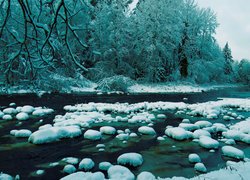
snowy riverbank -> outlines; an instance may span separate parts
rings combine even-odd
[[[204,84],[202,85],[184,82],[179,82],[181,83],[163,83],[153,84],[155,83],[147,84],[139,84],[137,83],[127,88],[127,93],[133,94],[158,93],[164,94],[165,93],[192,93],[205,92],[227,88],[232,88],[243,87],[247,85],[239,84]],[[53,91],[47,91],[40,89],[37,88],[33,86],[3,86],[1,87],[0,88],[0,95],[7,94],[26,94],[35,93],[39,95],[41,95],[45,93],[50,93]],[[110,94],[116,94],[125,93],[120,91],[101,92],[103,91],[97,89],[97,85],[96,83],[92,83],[87,87],[70,87],[58,90],[56,92],[62,93],[66,93],[93,94],[101,94],[105,93]]]

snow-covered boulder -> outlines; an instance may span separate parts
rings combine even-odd
[[[53,113],[55,111],[52,109],[42,109],[38,108],[40,109],[37,108],[36,110],[32,112],[32,115],[40,117],[45,116],[45,115]]]
[[[142,172],[137,176],[137,180],[156,180],[155,176],[151,173],[149,172],[143,171],[145,172]]]
[[[97,172],[93,173],[89,172],[83,172],[79,171],[81,172],[77,172],[66,176],[60,179],[61,180],[104,180],[105,178],[104,174],[101,172]]]
[[[114,180],[134,180],[135,178],[134,174],[127,168],[123,166],[117,165],[113,166],[108,169],[108,175],[109,179]]]
[[[101,139],[102,135],[100,134],[102,133],[96,130],[88,129],[90,130],[87,130],[84,134],[84,138],[86,139],[93,140],[97,140]]]
[[[18,130],[14,133],[15,137],[20,138],[18,137],[25,138],[23,137],[28,137],[33,133],[29,130],[25,129],[20,129],[22,130]]]
[[[123,134],[119,134],[115,137],[118,139],[122,141],[130,139],[129,138],[129,134],[121,133]]]
[[[143,160],[142,156],[138,153],[127,153],[120,155],[117,160],[118,164],[124,165],[128,165],[136,167],[142,165],[143,161]]]
[[[113,165],[109,162],[102,162],[100,163],[99,164],[99,169],[103,171],[106,171]]]
[[[65,157],[67,158],[63,158],[62,161],[69,164],[75,165],[79,163],[79,159],[74,157]]]
[[[190,134],[184,129],[180,127],[175,127],[171,128],[167,128],[165,131],[165,134],[170,137],[177,140],[185,140],[190,138],[191,134]]]
[[[212,126],[212,123],[208,121],[198,121],[193,124],[200,126],[199,127],[201,128],[210,127]]]
[[[210,138],[212,137],[205,136],[201,136],[199,140],[199,145],[202,147],[209,149],[217,149],[219,146],[219,142],[217,140]]]
[[[75,171],[76,173],[76,169],[75,166],[71,165],[73,164],[67,164],[69,165],[65,165],[63,169],[63,172],[70,174],[74,173]]]
[[[21,108],[21,112],[22,112],[30,114],[34,111],[35,111],[35,108],[34,107],[29,105],[26,105]]]
[[[71,138],[76,137],[81,135],[82,133],[79,127],[77,126],[66,126],[64,127],[52,127],[47,129],[43,129],[33,132],[29,138],[29,140],[28,141],[35,144],[41,144],[53,142],[57,141],[62,138]]]
[[[1,172],[0,175],[0,180],[13,180],[15,179],[11,176],[7,174]]]
[[[196,163],[194,167],[195,170],[203,173],[207,172],[207,170],[204,164],[202,163]]]
[[[139,127],[138,130],[139,133],[147,135],[155,135],[156,134],[155,130],[151,127],[145,126],[141,126],[143,127]]]
[[[108,126],[104,126],[100,128],[100,131],[102,134],[113,135],[116,133],[116,129],[114,127]]]
[[[244,152],[241,150],[231,146],[223,146],[222,149],[222,153],[225,157],[226,156],[238,159],[244,159]]]
[[[21,112],[16,115],[16,119],[21,121],[25,121],[29,119],[29,115],[28,114],[24,112]]]
[[[211,137],[211,135],[208,131],[201,129],[197,129],[199,130],[195,130],[193,133],[193,137],[194,139],[198,139],[202,136],[206,136]]]
[[[179,126],[180,127],[188,131],[193,131],[198,129],[201,128],[197,125],[189,123],[180,123]]]
[[[8,121],[13,119],[13,117],[9,114],[5,114],[2,118],[3,120],[7,120]]]
[[[157,117],[159,119],[166,119],[166,115],[164,114],[158,114]]]
[[[95,166],[95,164],[93,160],[89,158],[85,158],[81,160],[79,164],[79,169],[85,169],[83,170],[87,171],[91,169]]]
[[[190,163],[200,163],[201,161],[201,159],[198,154],[192,153],[194,154],[189,154],[188,159]]]
[[[8,114],[12,115],[17,113],[17,110],[14,108],[5,108],[3,111],[4,114]]]

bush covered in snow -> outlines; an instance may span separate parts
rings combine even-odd
[[[106,78],[105,78],[98,82],[98,86],[97,88],[103,91],[118,91],[127,92],[127,88],[135,83],[130,78],[120,75],[116,75],[118,76],[114,76]]]

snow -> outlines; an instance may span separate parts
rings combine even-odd
[[[69,165],[65,165],[63,169],[63,172],[70,174],[74,173],[75,171],[76,173],[76,169],[75,166],[71,165],[73,164],[67,164]]]
[[[223,146],[222,149],[222,153],[225,157],[226,156],[238,159],[244,159],[245,155],[244,157],[244,153],[243,151],[236,148],[232,146]]]
[[[21,112],[16,115],[16,119],[21,121],[25,121],[29,119],[29,115],[28,114],[24,112]]]
[[[81,135],[82,133],[79,127],[77,126],[66,126],[64,127],[53,127],[45,129],[43,129],[33,132],[29,138],[28,141],[35,144],[41,144],[53,142],[60,140],[58,139],[67,138],[71,138],[76,137]]]
[[[1,172],[0,175],[0,179],[3,180],[13,180],[15,179],[11,176],[7,174]]]
[[[111,166],[114,166],[109,162],[103,162],[99,163],[99,169],[103,171],[107,171]]]
[[[13,114],[16,114],[17,112],[15,108],[5,108],[3,111],[4,114],[11,114],[9,115]]]
[[[158,114],[157,117],[159,119],[165,119],[166,117],[166,115],[164,114]]]
[[[143,161],[142,155],[141,155],[138,153],[125,153],[121,155],[117,158],[118,165],[119,164],[124,165],[128,165],[136,167],[142,165]]]
[[[180,127],[174,127],[172,128],[168,128],[165,130],[165,134],[172,138],[176,140],[185,140],[190,138],[190,134],[184,129]]]
[[[179,126],[180,127],[188,131],[193,131],[198,129],[201,128],[197,125],[189,123],[180,123]]]
[[[104,126],[100,128],[100,131],[102,134],[113,135],[116,133],[116,129],[114,127],[108,126]]]
[[[108,175],[109,179],[114,180],[134,180],[135,178],[134,174],[127,168],[123,166],[117,165],[115,165],[111,167],[108,170]]]
[[[21,112],[28,113],[28,114],[32,114],[32,112],[36,110],[35,109],[34,107],[29,105],[26,105],[21,108]]]
[[[121,133],[123,134],[119,134],[115,137],[118,139],[122,141],[124,140],[128,140],[129,138],[129,134]]]
[[[207,173],[207,170],[204,164],[202,163],[196,163],[194,167],[195,170],[201,172],[205,173],[206,171]]]
[[[0,109],[0,117],[1,119],[4,115],[4,114]]]
[[[137,176],[137,180],[156,180],[155,176],[151,173],[149,172],[144,171],[142,172]]]
[[[65,157],[67,158],[63,158],[62,161],[68,163],[68,164],[72,164],[75,165],[79,163],[79,159],[74,157]]]
[[[79,171],[81,172],[77,172],[66,176],[60,179],[63,180],[84,180],[82,179],[89,180],[104,180],[105,178],[104,174],[100,172],[90,173],[92,172],[83,172]]]
[[[90,130],[88,130],[84,133],[84,137],[85,139],[94,140],[98,140],[102,138],[101,132],[100,132],[96,130],[88,129]]]
[[[210,138],[212,137],[205,136],[201,136],[199,140],[199,144],[202,148],[203,147],[207,149],[217,149],[219,146],[219,142],[217,140]]]
[[[79,164],[79,169],[84,169],[86,171],[92,169],[95,165],[94,161],[92,159],[88,158],[85,158],[81,160]]]
[[[36,173],[38,175],[42,175],[46,172],[45,171],[40,169],[41,170],[37,170]]]
[[[206,136],[211,137],[211,135],[207,130],[199,129],[197,130],[195,130],[192,135],[193,135],[193,138],[198,139],[202,136]]]
[[[22,130],[17,130],[13,133],[12,131],[11,134],[14,134],[15,137],[20,138],[18,137],[25,138],[23,137],[28,137],[33,133],[29,130],[25,129],[20,129]]]
[[[200,163],[201,161],[201,159],[198,154],[192,153],[194,154],[189,154],[188,159],[190,163]]]
[[[2,117],[3,120],[7,120],[8,121],[13,119],[13,117],[11,115],[7,114]]]
[[[46,115],[49,114],[53,113],[55,111],[52,109],[38,109],[38,107],[35,111],[34,110],[32,114],[33,116],[37,116],[41,117]]]
[[[200,126],[199,127],[201,128],[210,127],[212,126],[212,123],[208,121],[198,121],[193,124]]]
[[[139,133],[147,135],[155,135],[156,134],[155,130],[151,127],[145,126],[141,126],[143,127],[139,127],[138,130]]]

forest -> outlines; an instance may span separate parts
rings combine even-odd
[[[85,0],[42,0],[38,1],[28,0],[0,0],[0,67],[1,71],[0,78],[0,85],[8,86],[19,85],[33,85],[41,89],[50,90],[59,89],[63,86],[87,86],[91,82],[97,83],[99,88],[104,88],[111,83],[126,86],[134,82],[147,83],[186,81],[200,84],[204,83],[239,82],[249,83],[250,79],[250,61],[246,59],[240,61],[234,61],[228,42],[223,48],[219,47],[214,35],[219,24],[216,18],[216,14],[210,9],[201,8],[192,0],[158,0],[153,2],[149,0],[140,0],[135,7],[131,8],[132,0]]]

